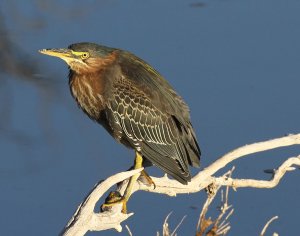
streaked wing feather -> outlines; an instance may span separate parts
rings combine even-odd
[[[140,151],[143,156],[181,182],[186,183],[190,178],[188,167],[187,155],[179,136],[176,125],[171,116],[160,111],[156,107],[152,105],[148,98],[144,94],[140,94],[139,90],[132,88],[122,88],[119,83],[114,90],[113,95],[109,101],[109,107],[114,115],[114,117],[124,133],[123,138],[125,137],[132,147]],[[134,99],[137,95],[140,99]],[[116,100],[118,104],[116,107]]]

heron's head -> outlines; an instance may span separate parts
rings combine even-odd
[[[113,52],[117,50],[117,49],[107,47],[92,43],[75,43],[77,44],[72,44],[67,48],[57,48],[45,49],[39,50],[40,53],[45,54],[51,56],[58,57],[65,61],[69,66],[71,70],[72,70],[79,74],[84,73],[94,72],[101,69],[101,67],[111,60],[115,59]]]

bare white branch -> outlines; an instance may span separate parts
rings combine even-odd
[[[286,172],[291,170],[290,168],[294,165],[300,166],[300,156],[296,156],[298,157],[293,157],[289,158],[281,164],[281,165],[278,169],[274,171],[274,174],[272,179],[267,181],[265,180],[244,179],[238,179],[220,177],[214,179],[216,184],[232,186],[234,188],[242,187],[263,188],[273,188],[278,185],[279,182]]]
[[[133,213],[125,214],[121,213],[121,203],[118,207],[114,207],[111,211],[99,213],[95,213],[94,210],[95,207],[100,198],[114,185],[140,172],[143,168],[135,170],[119,173],[115,175],[110,177],[104,181],[100,181],[94,188],[86,198],[80,205],[63,231],[60,235],[69,236],[80,236],[84,235],[87,231],[99,231],[113,228],[120,232],[122,229],[120,223],[128,218],[133,215]]]
[[[160,178],[151,177],[155,183],[156,187],[151,186],[144,184],[140,181],[136,182],[133,188],[133,192],[140,190],[172,196],[176,196],[178,194],[182,194],[198,192],[205,188],[211,184],[218,186],[229,186],[235,188],[243,187],[264,188],[272,188],[276,186],[287,171],[293,170],[294,165],[300,166],[300,156],[288,158],[279,168],[274,171],[272,179],[268,181],[264,180],[244,179],[234,179],[225,175],[218,177],[212,176],[218,171],[235,160],[244,156],[255,153],[282,147],[300,144],[300,133],[293,135],[289,135],[284,137],[266,141],[243,146],[228,153],[218,159],[206,168],[193,177],[191,182],[186,185],[182,185],[178,181],[167,178],[167,176]],[[123,230],[120,223],[125,220],[133,214],[121,214],[121,205],[119,208],[115,207],[109,212],[97,213],[94,212],[95,205],[103,194],[113,185],[131,176],[140,171],[123,172],[121,177],[117,175],[109,178],[102,183],[97,185],[90,194],[80,206],[69,223],[63,231],[62,235],[83,235],[88,231],[98,231],[113,228],[119,231]],[[121,194],[126,187],[128,181],[124,181],[119,187]]]

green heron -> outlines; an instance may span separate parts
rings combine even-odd
[[[100,124],[118,141],[126,146],[135,150],[135,161],[134,168],[140,168],[152,164],[158,167],[181,183],[186,184],[192,179],[188,166],[200,167],[200,151],[190,119],[189,109],[187,105],[164,78],[146,62],[129,52],[92,43],[77,43],[71,45],[66,49],[46,49],[40,50],[41,53],[63,59],[69,65],[69,84],[72,95],[82,110],[93,120]],[[123,198],[125,204],[129,198],[132,186],[138,175],[131,177]]]

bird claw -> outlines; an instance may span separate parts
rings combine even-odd
[[[141,182],[145,184],[150,186],[153,185],[153,189],[157,188],[156,187],[156,184],[155,183],[145,170],[143,170],[142,169],[141,174],[139,178],[140,181],[141,179]]]
[[[127,213],[127,203],[126,199],[122,196],[121,195],[118,191],[112,191],[105,200],[105,204],[104,202],[101,206],[101,212],[108,211],[113,207],[119,204],[122,204],[122,208],[121,212],[125,214]]]

